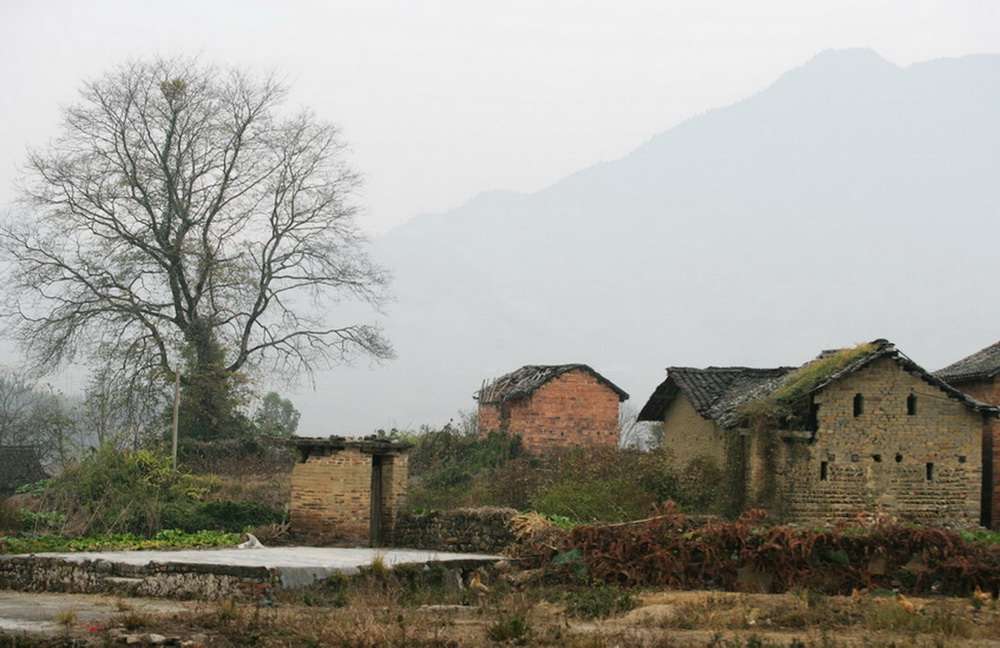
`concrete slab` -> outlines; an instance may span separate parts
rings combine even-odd
[[[280,576],[282,587],[287,589],[303,587],[336,573],[353,574],[380,558],[386,567],[411,564],[449,563],[455,567],[474,566],[502,560],[500,555],[455,553],[408,549],[370,548],[271,547],[252,549],[206,549],[167,551],[132,551],[41,553],[34,556],[80,564],[99,561],[137,566],[157,564],[246,567],[259,567],[272,570]]]
[[[131,598],[124,602],[118,598],[95,595],[69,594],[53,594],[0,591],[0,631],[36,634],[54,634],[67,631],[67,626],[85,626],[96,624],[103,627],[107,620],[122,613],[122,608],[143,613],[168,613],[181,611],[191,607],[179,602],[149,599]]]

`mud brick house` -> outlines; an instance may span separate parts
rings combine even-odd
[[[297,438],[293,441],[299,452],[299,460],[293,468],[291,491],[291,528],[296,534],[321,543],[379,546],[389,543],[394,524],[403,507],[408,473],[408,451],[413,445],[404,442],[370,438],[358,440],[333,436],[326,438]]]
[[[918,523],[989,523],[993,517],[989,463],[984,471],[984,441],[993,436],[1000,410],[976,400],[921,368],[884,339],[853,348],[826,352],[804,366],[761,369],[740,367],[672,368],[638,415],[640,420],[664,422],[664,445],[674,452],[680,468],[695,458],[715,463],[727,477],[731,509],[764,508],[781,521],[814,523],[854,517],[860,512],[887,512]]]
[[[941,379],[975,399],[991,405],[1000,405],[1000,343],[996,343],[933,373],[936,377]],[[991,434],[984,436],[983,455],[989,459],[984,462],[984,474],[988,485],[986,497],[992,502],[990,519],[995,528],[1000,522],[1000,426],[994,426]]]
[[[477,394],[479,432],[483,435],[494,432],[520,436],[525,450],[534,453],[543,453],[558,448],[591,445],[616,447],[618,443],[619,421],[619,404],[628,398],[628,394],[585,364],[566,364],[542,366],[525,366],[485,384]]]
[[[993,405],[1000,405],[1000,341],[948,366],[935,372],[934,375],[978,400]]]

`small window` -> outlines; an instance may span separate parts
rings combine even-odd
[[[882,461],[882,455],[880,454],[876,454],[872,456],[873,461],[877,463],[883,462]]]
[[[895,462],[897,463],[901,463],[903,459],[903,456],[899,453],[898,452],[895,456]]]
[[[864,399],[862,394],[859,393],[854,396],[853,407],[853,415],[856,417],[860,416],[863,412],[863,403]]]
[[[822,461],[820,465],[820,480],[825,482],[828,478],[828,461]]]
[[[927,481],[934,481],[934,464],[929,462],[926,465],[926,470],[925,475]]]
[[[959,456],[958,457],[958,462],[963,464],[967,462],[967,457],[963,455]]]
[[[911,393],[907,398],[907,415],[911,416],[916,415],[917,411],[917,399],[916,395]]]

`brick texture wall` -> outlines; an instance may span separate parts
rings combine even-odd
[[[827,521],[856,515],[859,511],[885,511],[916,522],[978,523],[980,519],[984,417],[885,358],[826,387],[814,397],[819,409],[815,442],[754,439],[751,461],[769,461],[775,468],[771,478],[766,470],[753,472],[760,476],[750,485],[753,492],[766,494],[768,485],[760,480],[774,479],[771,490],[782,518],[789,521]],[[855,416],[855,397],[861,394],[860,412]],[[910,394],[915,395],[914,405],[907,405]]]
[[[983,456],[987,458],[984,466],[987,476],[987,485],[984,489],[983,500],[984,510],[989,510],[989,515],[984,521],[993,528],[1000,528],[1000,422],[995,417],[989,419],[984,427],[983,448]],[[990,380],[959,383],[953,385],[978,401],[993,405],[1000,405],[1000,375]]]
[[[664,419],[665,433],[664,444],[672,453],[675,466],[681,469],[694,459],[704,457],[714,461],[719,468],[725,465],[727,458],[727,444],[739,435],[735,431],[720,429],[715,423],[700,416],[691,404],[689,399],[683,395],[678,395],[666,411]]]
[[[496,404],[480,404],[478,411],[478,422],[480,433],[499,432],[521,436],[523,446],[528,452],[541,453],[554,449],[573,446],[592,445],[615,447],[618,443],[618,424],[619,398],[617,393],[585,370],[575,370],[561,375],[539,388],[528,398]]]
[[[342,449],[327,449],[321,454],[313,454],[294,466],[292,474],[291,501],[291,524],[295,533],[317,542],[362,545],[368,545],[371,520],[373,455],[358,448],[349,446]],[[405,452],[395,455],[381,455],[382,527],[387,537],[404,502],[407,473],[407,458]]]

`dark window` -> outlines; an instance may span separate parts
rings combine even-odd
[[[806,430],[813,431],[818,431],[818,418],[819,404],[811,401],[808,418],[806,425]]]
[[[859,393],[855,395],[853,403],[853,415],[856,417],[860,416],[863,412],[863,395]]]
[[[933,481],[934,477],[934,464],[930,462],[926,464],[926,481]]]
[[[916,415],[917,411],[917,398],[915,394],[910,394],[907,398],[907,414],[911,416]]]
[[[820,467],[820,480],[825,481],[828,479],[828,461],[822,461]]]
[[[966,463],[967,459],[967,457],[965,456],[958,456],[958,462],[961,463]]]
[[[876,454],[872,456],[873,460],[873,461],[878,463],[882,461],[882,457],[880,454]]]
[[[901,463],[903,459],[903,456],[899,453],[898,452],[895,456],[895,459],[896,463]]]

